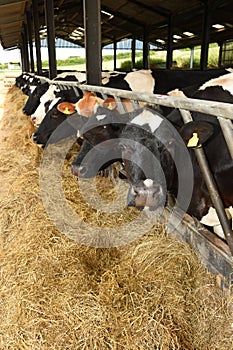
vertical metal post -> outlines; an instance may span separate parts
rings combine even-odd
[[[147,32],[147,28],[144,28],[143,45],[143,67],[144,69],[148,69],[149,65],[149,45]]]
[[[173,55],[173,33],[174,19],[172,15],[169,15],[168,20],[168,32],[167,49],[166,67],[168,69],[170,69],[172,67]]]
[[[56,77],[57,75],[56,53],[55,40],[54,16],[54,4],[53,0],[45,0],[45,16],[47,28],[48,42],[48,47],[49,67],[49,78],[52,79]]]
[[[23,40],[24,55],[25,67],[25,71],[28,72],[29,72],[29,63],[28,46],[28,40],[27,27],[25,23],[24,22],[23,27],[24,29],[22,38]]]
[[[114,47],[114,70],[117,70],[117,42],[115,39],[113,43]]]
[[[208,65],[208,54],[210,35],[211,22],[212,12],[212,8],[213,7],[209,6],[209,0],[207,4],[205,4],[203,22],[203,26],[202,39],[201,48],[200,67],[201,70],[206,70]]]
[[[87,84],[96,85],[101,85],[101,70],[102,66],[101,53],[101,13],[100,0],[83,0],[84,16],[85,39],[86,59]]]
[[[194,47],[191,47],[190,52],[190,68],[192,69],[193,68],[194,60]]]
[[[222,61],[223,47],[223,42],[220,42],[219,45],[219,50],[218,65],[219,69],[222,65]]]
[[[30,69],[33,74],[35,72],[34,67],[34,63],[33,50],[32,33],[32,25],[31,14],[31,10],[26,12],[27,20],[28,36],[29,42],[29,46],[30,62]]]
[[[41,46],[40,41],[39,26],[38,9],[38,5],[37,0],[33,0],[32,3],[33,16],[34,26],[35,45],[36,51],[36,58],[37,74],[40,75],[42,74],[42,70],[41,51]]]
[[[26,71],[25,70],[25,66],[24,51],[23,46],[24,44],[22,39],[22,46],[20,46],[21,61],[21,64],[22,72]]]
[[[131,55],[132,55],[131,58],[131,68],[133,69],[135,68],[136,56],[136,38],[134,37],[132,38]]]

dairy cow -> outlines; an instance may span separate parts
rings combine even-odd
[[[131,187],[128,198],[128,203],[137,207],[150,206],[155,208],[166,201],[166,193],[165,188],[176,197],[178,189],[178,180],[172,156],[177,153],[179,159],[179,148],[182,142],[190,146],[188,150],[193,169],[194,179],[194,185],[190,203],[187,209],[188,213],[199,219],[206,215],[212,204],[198,164],[191,147],[202,145],[207,157],[225,207],[230,207],[233,203],[233,184],[232,180],[233,168],[233,161],[231,157],[217,119],[212,116],[196,112],[192,113],[194,121],[184,126],[178,111],[171,113],[166,119],[158,113],[147,108],[136,111],[137,115],[130,113],[120,116],[119,126],[124,121],[126,125],[115,132],[117,120],[103,114],[92,116],[83,129],[83,136],[93,146],[111,138],[120,137],[121,157],[125,165],[125,170],[131,183]],[[193,96],[194,98],[211,100],[232,103],[233,99],[232,93],[233,79],[233,73],[228,74],[211,80],[202,85]],[[165,128],[167,122],[175,127],[183,141],[181,142],[176,142],[176,137],[169,133],[169,127]],[[154,165],[148,158],[148,154],[154,154],[157,160]],[[186,165],[181,166],[181,177],[185,177]],[[147,169],[147,176],[141,169]],[[138,141],[145,147],[140,148]],[[88,163],[84,167],[88,170]],[[93,120],[95,125],[92,129]],[[90,130],[87,130],[90,123]],[[98,132],[95,131],[98,126]]]
[[[71,115],[77,111],[73,107],[73,105],[66,101],[69,101],[75,104],[81,97],[82,91],[78,89],[80,96],[77,96],[76,92],[72,89],[61,91],[57,93],[57,97],[52,100],[46,103],[44,107],[46,112],[37,130],[32,136],[33,141],[37,144],[41,145],[44,147],[51,135],[57,127]],[[66,129],[64,132],[64,138],[66,135]],[[77,130],[74,131],[77,133]]]

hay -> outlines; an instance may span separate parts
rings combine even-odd
[[[233,350],[232,329],[231,296],[223,294],[215,285],[214,278],[201,264],[194,253],[187,245],[167,236],[163,225],[157,224],[145,235],[129,244],[117,248],[101,249],[78,244],[59,232],[48,217],[41,199],[39,184],[39,160],[41,153],[30,141],[31,126],[28,118],[22,115],[21,110],[23,103],[18,103],[15,111],[6,110],[3,120],[5,139],[2,144],[0,169],[3,174],[6,188],[1,195],[0,209],[1,245],[1,267],[0,298],[1,302],[0,349],[16,350],[27,349],[52,350],[107,349],[124,350],[145,349],[172,350]],[[100,213],[85,203],[77,186],[77,182],[70,174],[69,165],[73,156],[64,162],[63,171],[63,186],[66,198],[73,210],[82,214],[83,219],[100,227],[121,225],[122,220],[130,221],[138,215],[136,210],[123,208],[120,214],[111,214]],[[106,200],[110,200],[114,193],[114,188],[108,179],[98,178],[98,190]],[[23,101],[21,92],[14,87],[8,94],[7,101]],[[17,149],[14,134],[20,130],[17,137]]]

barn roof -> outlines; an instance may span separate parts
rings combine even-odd
[[[103,46],[113,42],[114,40],[119,41],[126,38],[135,38],[141,40],[146,37],[149,42],[166,46],[168,38],[168,23],[172,21],[175,36],[173,45],[174,49],[178,48],[189,47],[201,44],[203,29],[203,19],[205,15],[205,9],[208,5],[208,13],[211,14],[211,25],[220,24],[224,27],[218,28],[211,27],[210,42],[222,42],[233,38],[233,0],[227,0],[120,0],[101,0],[102,43]],[[0,38],[3,48],[8,49],[21,46],[24,26],[27,22],[26,12],[31,10],[32,0],[23,1],[21,0],[0,0]],[[54,0],[54,10],[55,32],[56,37],[64,39],[82,46],[84,45],[83,0]],[[46,37],[46,30],[44,4],[44,0],[38,0],[39,12],[40,32],[42,37]]]

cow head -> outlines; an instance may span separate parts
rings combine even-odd
[[[30,95],[25,105],[22,110],[24,114],[28,115],[32,115],[36,110],[40,103],[40,99],[43,94],[47,91],[49,87],[49,83],[46,82],[46,83],[38,85]]]
[[[57,128],[61,124],[75,112],[74,110],[67,107],[66,102],[62,102],[60,98],[53,101],[50,105],[48,110],[37,130],[32,136],[32,138],[35,143],[44,147],[53,133]],[[60,139],[67,137],[71,131],[73,133],[77,133],[77,129],[72,125],[68,124],[64,130],[59,129],[59,134],[55,134],[53,142],[57,142]],[[84,121],[86,120],[84,117]],[[77,115],[78,118],[78,114]]]
[[[136,125],[132,125],[128,124],[124,129],[121,135],[119,143],[121,150],[122,160],[124,164],[124,169],[131,184],[128,196],[128,206],[134,206],[140,209],[144,207],[150,207],[152,210],[164,205],[166,198],[167,187],[166,183],[165,172],[161,164],[165,162],[167,167],[172,170],[173,164],[165,147],[155,135],[149,131]],[[167,173],[168,168],[165,168]]]
[[[186,193],[191,193],[184,184],[193,181],[187,174],[193,174],[193,168],[189,152],[186,148],[195,148],[206,143],[213,134],[214,130],[213,125],[206,122],[192,122],[185,125],[181,128],[180,133],[166,120],[160,115],[144,109],[142,113],[133,119],[124,129],[121,135],[120,145],[122,150],[122,159],[125,165],[125,170],[130,181],[131,185],[128,195],[128,204],[139,208],[146,207],[153,209],[165,205],[167,198],[167,193],[170,192],[176,197],[179,193],[177,200],[179,207],[187,209]],[[182,183],[184,191],[179,192]]]
[[[116,148],[112,150],[106,146],[104,151],[97,146],[93,146],[84,138],[83,143],[77,156],[73,161],[71,165],[71,170],[73,175],[80,178],[91,178],[97,175],[98,172],[105,169],[110,165],[116,161],[121,160],[119,150]]]

